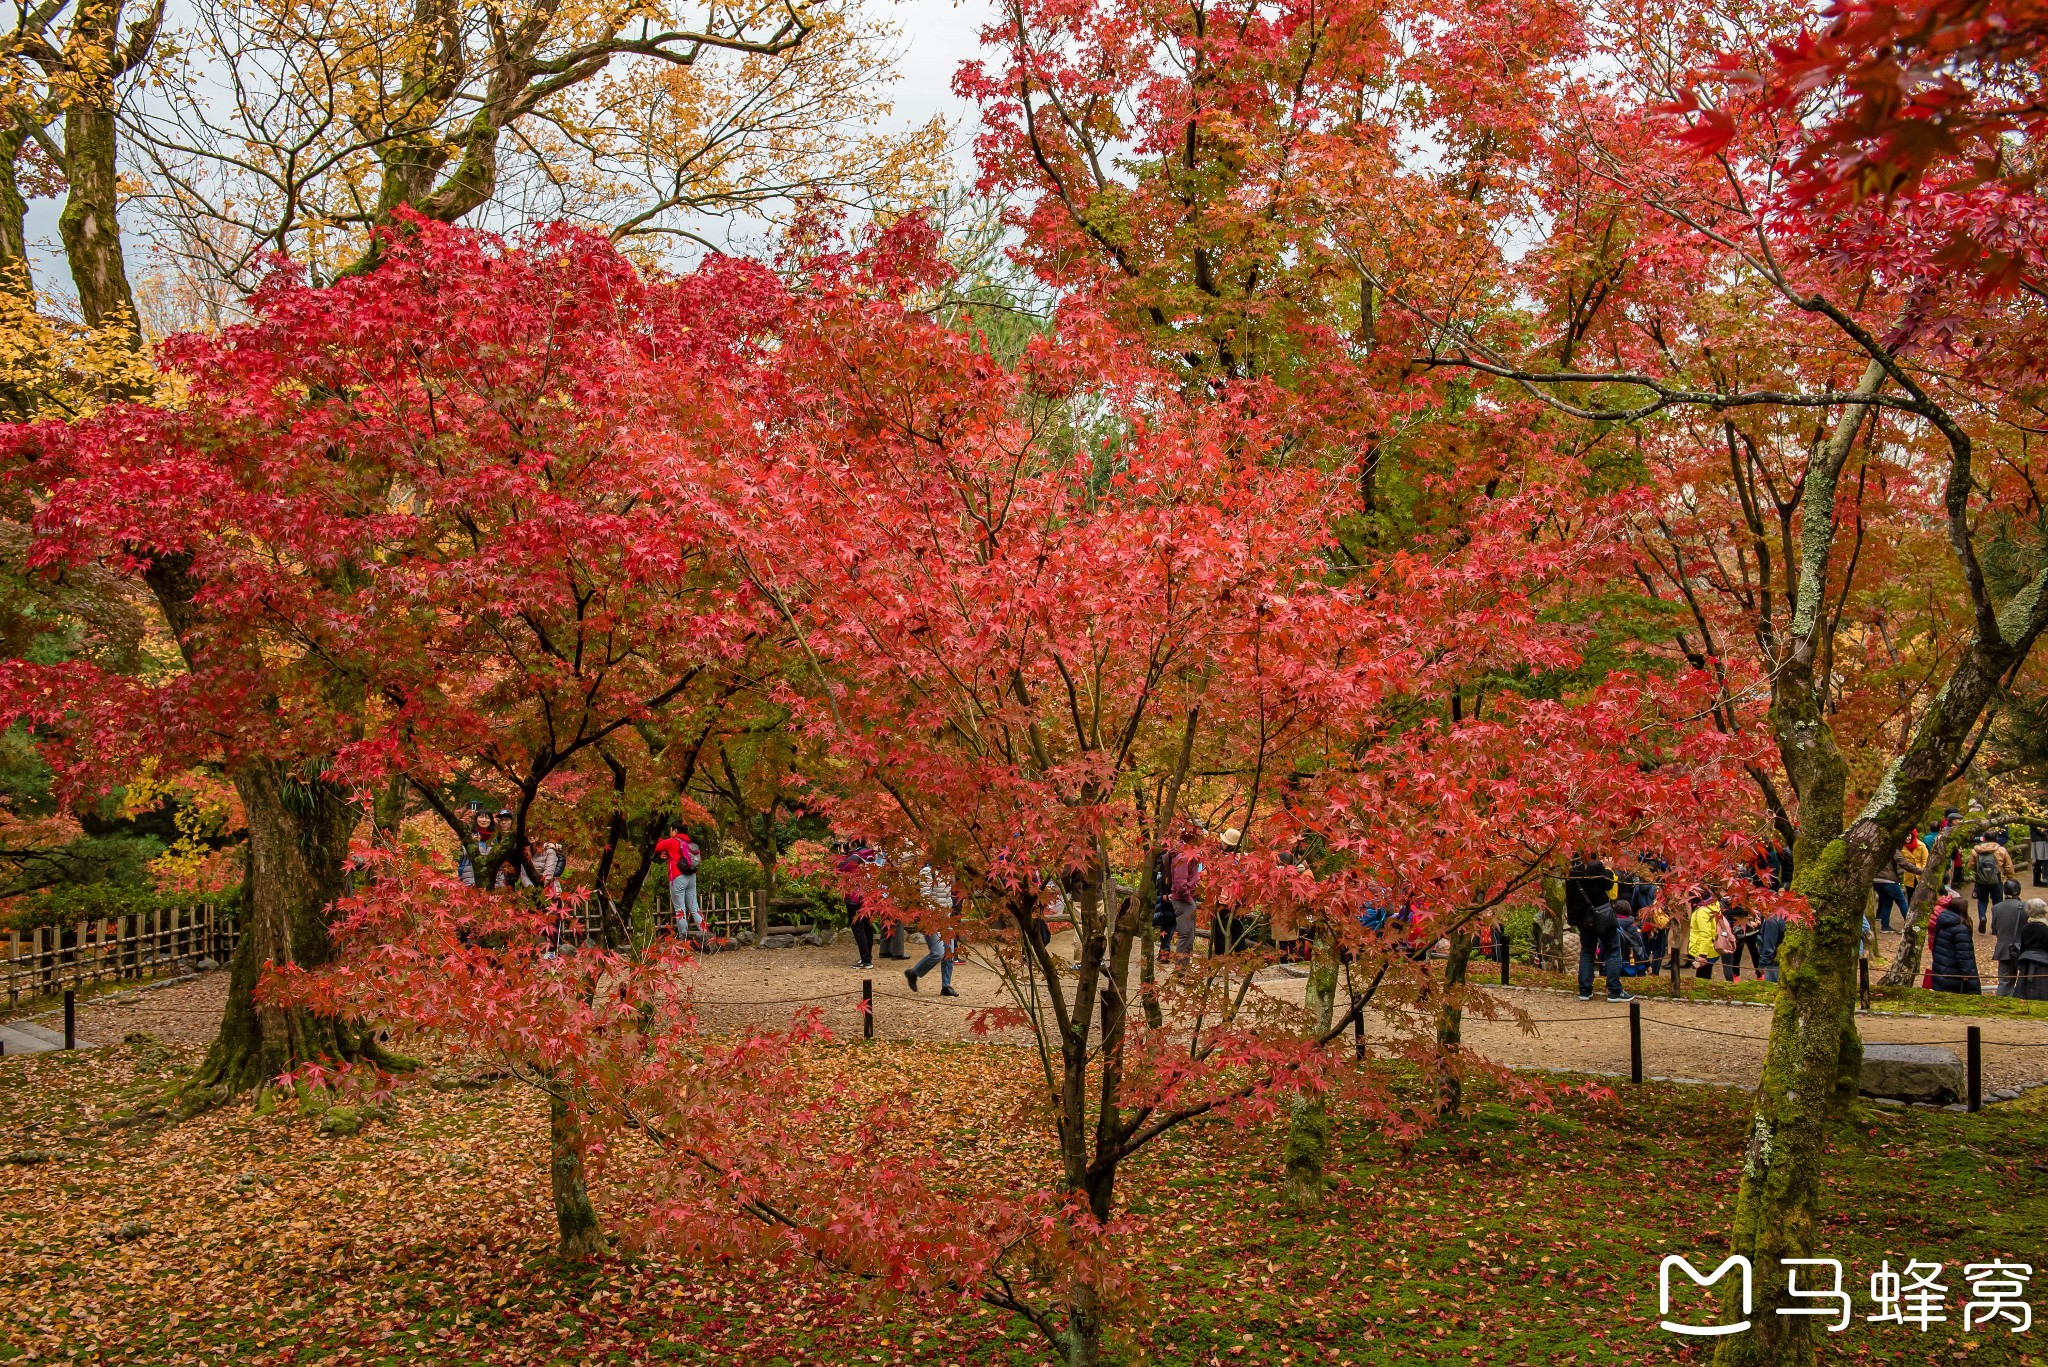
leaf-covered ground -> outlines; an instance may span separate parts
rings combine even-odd
[[[305,1117],[234,1107],[168,1128],[109,1125],[192,1056],[142,1044],[0,1062],[0,1292],[0,1358],[122,1363],[1014,1363],[1043,1361],[1038,1342],[993,1312],[944,1318],[913,1302],[874,1303],[830,1276],[626,1257],[587,1267],[551,1259],[542,1106],[516,1084],[406,1092],[391,1119],[353,1136],[322,1135]],[[1406,1152],[1346,1134],[1327,1216],[1305,1223],[1275,1213],[1277,1135],[1214,1126],[1171,1141],[1129,1170],[1135,1280],[1118,1352],[1134,1364],[1704,1361],[1657,1326],[1656,1262],[1668,1251],[1706,1257],[1722,1246],[1743,1131],[1742,1097],[1723,1089],[1647,1086],[1613,1100],[1568,1099],[1542,1117],[1482,1099],[1469,1117]],[[1877,1258],[1941,1260],[1959,1291],[1961,1265],[1997,1255],[2043,1267],[2048,1255],[2048,1093],[1979,1116],[1872,1111],[1841,1150],[1845,1176],[1832,1196],[1824,1244],[1847,1262],[1858,1297]],[[829,1046],[818,1062],[877,1092],[916,1085],[962,1173],[999,1179],[1034,1151],[1014,1123],[1020,1052],[993,1045],[890,1044]],[[1861,1322],[1829,1343],[1828,1361],[1894,1363],[2039,1363],[2046,1323],[2027,1337],[1961,1330],[1961,1296],[1951,1296],[1950,1323],[1929,1333]],[[2048,1267],[2030,1299],[2048,1313]]]

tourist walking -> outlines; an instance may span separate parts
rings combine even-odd
[[[1959,897],[1943,898],[1942,908],[1935,920],[1931,938],[1930,969],[1931,978],[1929,984],[1934,991],[1980,996],[1981,986],[1977,972],[1974,944],[1965,907]]]
[[[941,997],[955,997],[959,995],[952,985],[952,967],[956,942],[948,938],[942,931],[924,931],[928,953],[904,974],[911,991],[918,992],[921,978],[935,967],[940,969],[942,981]],[[927,864],[920,870],[920,891],[929,915],[936,913],[951,918],[954,908],[951,884]]]
[[[2017,874],[2010,855],[2005,846],[1988,833],[1971,850],[1971,870],[1973,874],[1978,934],[1986,932],[1989,906],[1999,899],[2006,881],[2017,881]]]
[[[2019,936],[2027,918],[2028,904],[2021,900],[2019,882],[2009,880],[2004,887],[2004,898],[1992,907],[1989,920],[1990,930],[1994,937],[1993,957],[1997,975],[1996,995],[2000,997],[2015,996],[2020,949]]]
[[[702,934],[704,927],[698,893],[697,873],[700,861],[698,851],[687,831],[680,826],[655,845],[655,855],[666,863],[669,879],[670,907],[677,933],[686,937]]]
[[[849,891],[844,894],[848,906],[850,926],[859,956],[855,968],[872,969],[874,936],[873,920],[865,904],[865,897],[859,891]],[[853,874],[864,865],[874,862],[871,858],[872,853],[862,840],[848,842],[835,866],[841,874]]]

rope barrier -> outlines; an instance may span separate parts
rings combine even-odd
[[[693,1002],[698,1005],[771,1006],[784,1005],[807,1004],[849,997],[857,998],[861,995],[856,988],[807,997],[762,1000],[731,998],[716,998],[694,997]]]
[[[1645,1015],[1642,1023],[1702,1034],[1754,1041],[1768,1041],[1769,1035],[1756,1035],[1723,1031],[1688,1025]]]

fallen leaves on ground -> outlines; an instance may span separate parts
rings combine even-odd
[[[578,1265],[553,1258],[542,1102],[515,1083],[403,1091],[386,1119],[353,1136],[326,1136],[288,1107],[266,1116],[241,1103],[171,1127],[108,1127],[194,1060],[190,1051],[142,1045],[5,1060],[0,1079],[0,1199],[8,1214],[0,1288],[0,1357],[113,1363],[392,1364],[778,1363],[1001,1364],[1045,1361],[1042,1342],[996,1311],[943,1315],[912,1301],[876,1301],[857,1283],[820,1271],[689,1264],[655,1254]],[[1130,1363],[1696,1362],[1701,1356],[1657,1329],[1656,1261],[1669,1251],[1702,1255],[1723,1247],[1745,1116],[1741,1099],[1719,1089],[1651,1087],[1614,1101],[1566,1099],[1548,1116],[1478,1098],[1466,1117],[1405,1152],[1343,1131],[1324,1215],[1301,1221],[1277,1213],[1277,1133],[1194,1126],[1126,1169],[1133,1289],[1115,1345]],[[2042,1265],[2048,1177],[2024,1160],[2048,1151],[2048,1107],[2029,1102],[1977,1116],[1872,1113],[1843,1146],[1844,1178],[1831,1198],[1825,1241],[1858,1285],[1879,1257],[1981,1261],[1994,1254]],[[913,1092],[926,1138],[940,1138],[963,1183],[1043,1179],[1050,1148],[1027,1124],[1028,1057],[1002,1045],[823,1045],[813,1063],[875,1097]],[[1825,1349],[1832,1362],[2026,1364],[2022,1338],[1960,1331],[1960,1300],[1945,1334],[1858,1323]]]

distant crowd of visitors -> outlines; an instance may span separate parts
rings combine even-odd
[[[1762,897],[1763,911],[1701,887],[1667,901],[1668,864],[1647,853],[1612,868],[1600,855],[1575,855],[1564,879],[1564,917],[1579,939],[1578,991],[1588,1001],[1601,977],[1610,1001],[1630,1001],[1624,981],[1688,967],[1698,979],[1740,981],[1745,958],[1755,978],[1776,983],[1788,922]],[[1928,831],[1914,830],[1873,878],[1873,910],[1864,917],[1862,953],[1867,956],[1876,931],[1914,933],[1910,907],[1926,879],[1940,878],[1926,925],[1921,985],[1936,991],[1981,994],[1975,936],[1991,935],[1997,996],[2048,1001],[2048,899],[2023,899],[2007,831],[1987,830],[1972,845],[1950,839],[1945,869],[1929,867],[1962,814],[1952,808]],[[471,836],[457,860],[460,880],[473,887],[486,876],[493,888],[538,887],[559,892],[568,860],[560,842],[518,836],[512,811],[470,804]],[[1164,849],[1153,872],[1158,958],[1168,967],[1193,955],[1202,900],[1202,845],[1190,838]],[[697,886],[702,850],[679,825],[654,844],[655,867],[666,874],[669,907],[678,933],[703,943],[710,936]],[[901,924],[878,927],[858,892],[846,896],[859,969],[871,968],[876,957],[909,962]],[[1791,885],[1792,857],[1783,846],[1771,843],[1730,879],[1728,886],[1775,892]],[[936,969],[944,996],[952,996],[957,942],[930,931],[924,956],[904,972],[912,992]],[[1252,934],[1252,918],[1220,903],[1209,910],[1209,952],[1223,955],[1246,947]],[[959,899],[947,879],[928,864],[919,873],[919,897],[933,911],[958,912]],[[1267,929],[1283,956],[1304,957],[1314,928],[1274,915]],[[834,846],[841,874],[886,864],[884,852],[863,840]],[[1406,909],[1367,907],[1359,919],[1373,931],[1397,930],[1410,919]],[[2048,884],[2048,829],[2033,834],[2030,863],[2036,885]],[[1505,937],[1487,927],[1478,932],[1478,953],[1504,957]],[[1238,850],[1242,833],[1231,828],[1218,837],[1224,851]]]
[[[1681,961],[1700,979],[1711,979],[1718,964],[1725,982],[1739,981],[1745,957],[1756,977],[1775,983],[1787,924],[1782,913],[1753,910],[1702,887],[1683,897],[1675,911],[1663,905],[1660,862],[1646,856],[1617,872],[1595,854],[1574,858],[1565,881],[1565,915],[1580,941],[1578,984],[1581,999],[1590,1000],[1596,974],[1605,975],[1609,1000],[1629,1000],[1621,982],[1629,976],[1661,974],[1673,953],[1674,914],[1685,918]],[[1927,936],[1920,985],[1931,990],[1975,995],[1982,993],[1975,935],[1991,934],[1997,996],[2048,1001],[2048,899],[2023,900],[2007,832],[1991,831],[1969,847],[1955,840],[1924,932]],[[1902,931],[1910,931],[1909,908],[1942,839],[1963,816],[1951,808],[1930,832],[1913,831],[1872,882],[1877,930],[1891,933],[1895,911]],[[1775,844],[1761,851],[1735,881],[1772,892],[1791,885],[1790,852]],[[2036,884],[2048,883],[2048,832],[2044,832],[2031,851]],[[1870,917],[1864,916],[1861,952],[1867,956],[1874,937]],[[1971,928],[1972,895],[1975,908],[1975,933]]]

